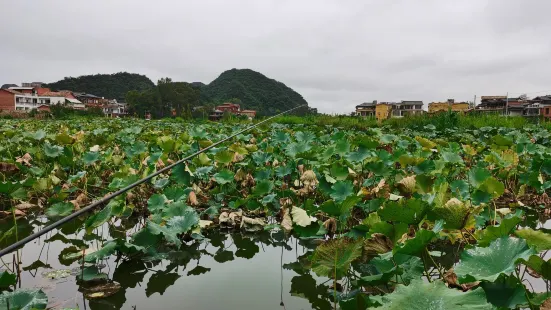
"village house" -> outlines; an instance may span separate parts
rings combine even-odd
[[[244,115],[251,119],[255,117],[256,115],[256,111],[254,110],[243,110],[238,114],[243,115]]]
[[[412,115],[423,114],[425,111],[422,109],[423,105],[423,101],[402,101],[399,103],[394,103],[392,109],[392,117],[402,117]]]
[[[77,99],[66,98],[64,93],[52,92],[41,90],[40,94],[37,89],[30,87],[10,87],[10,88],[0,90],[0,110],[13,111],[29,111],[34,109],[50,111],[50,105],[67,104],[78,105],[79,103]],[[70,102],[72,99],[73,103]]]
[[[109,100],[92,94],[80,93],[74,93],[75,97],[84,104],[87,108],[90,107],[97,107],[102,108],[106,105],[109,104]]]
[[[525,107],[523,115],[528,117],[541,116],[547,119],[551,119],[551,95],[547,95],[543,96],[539,96],[529,100]]]
[[[477,106],[475,110],[481,112],[492,112],[503,113],[505,109],[507,98],[507,96],[481,96],[481,101],[479,105]]]
[[[522,116],[527,114],[526,107],[530,105],[530,101],[519,97],[515,98],[509,98],[506,96],[481,96],[481,103],[476,107],[474,111],[478,112],[487,113],[493,113],[514,116]]]
[[[127,109],[127,104],[122,102],[117,102],[117,100],[115,99],[110,101],[110,103],[103,107],[103,113],[108,117],[120,117],[125,116],[128,114]]]
[[[376,119],[379,121],[390,118],[392,116],[392,112],[393,108],[396,103],[388,102],[382,102],[377,104],[375,109],[376,111]]]
[[[217,106],[209,116],[209,119],[215,121],[219,120],[223,117],[224,113],[229,113],[235,115],[244,115],[251,119],[255,117],[256,115],[256,111],[254,110],[241,110],[241,109],[239,104],[229,103],[224,103],[224,104]]]
[[[43,82],[24,82],[20,85],[23,87],[40,88],[42,88]]]
[[[366,102],[356,106],[355,116],[371,117],[375,117],[376,113],[376,110],[377,100],[372,101],[374,102]]]
[[[443,112],[447,111],[458,112],[467,112],[470,108],[469,103],[465,102],[457,102],[456,103],[454,99],[448,99],[447,102],[433,102],[429,103],[428,108],[428,112],[431,113]]]

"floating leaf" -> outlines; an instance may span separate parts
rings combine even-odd
[[[67,216],[71,214],[75,207],[72,203],[68,202],[60,202],[53,205],[45,211],[46,216],[53,218],[54,217],[62,217]]]
[[[16,275],[10,273],[6,271],[2,271],[1,273],[0,271],[0,288],[6,288],[12,285],[15,285],[16,283]]]
[[[10,309],[27,310],[31,310],[46,309],[48,301],[46,294],[41,290],[19,289],[13,292],[5,292],[0,295],[0,309]]]
[[[431,283],[426,283],[421,280],[414,280],[409,286],[399,285],[393,293],[385,295],[381,298],[383,305],[376,309],[389,310],[399,310],[403,309],[416,310],[438,309],[439,310],[457,310],[461,309],[470,310],[495,309],[492,305],[487,302],[484,291],[480,288],[465,293],[458,290],[449,288],[441,281],[435,281]]]
[[[521,259],[528,259],[529,256],[535,253],[534,249],[529,248],[526,242],[522,239],[507,237],[502,237],[490,243],[489,247],[476,247],[463,251],[461,255],[461,260],[458,265],[454,268],[460,283],[465,283],[484,280],[492,282],[496,280],[500,274],[510,275],[515,269],[515,263]]]
[[[317,247],[312,257],[312,270],[319,276],[324,276],[338,279],[342,278],[349,268],[352,261],[361,256],[362,250],[362,243],[343,238],[329,240],[327,241]]]
[[[213,177],[216,182],[223,185],[231,182],[234,180],[234,173],[228,170],[224,169],[219,172],[215,174],[214,175]]]
[[[330,194],[331,198],[333,198],[336,202],[340,202],[344,201],[347,197],[353,194],[353,186],[352,182],[348,181],[337,181],[331,188],[332,192]]]
[[[526,228],[515,231],[515,235],[521,238],[525,239],[529,246],[534,247],[538,252],[551,249],[551,234],[548,234],[541,231],[536,231],[529,228]]]

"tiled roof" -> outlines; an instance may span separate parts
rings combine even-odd
[[[19,92],[9,89],[0,89],[0,91],[4,91],[14,94],[20,94]]]
[[[403,101],[399,104],[404,105],[423,105],[423,101]]]
[[[365,102],[361,104],[356,106],[357,107],[372,107],[376,106],[376,103],[370,102]]]

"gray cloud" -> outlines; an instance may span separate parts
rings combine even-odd
[[[69,1],[25,1],[10,1],[9,14],[0,20],[0,57],[4,60],[0,76],[0,83],[19,83],[23,81],[54,81],[67,76],[125,71],[145,74],[153,80],[168,76],[175,80],[210,82],[225,70],[233,68],[250,68],[283,82],[303,95],[310,105],[328,113],[350,113],[358,103],[372,100],[387,101],[408,100],[441,101],[446,99],[471,100],[475,94],[480,95],[529,93],[550,89],[548,74],[551,68],[551,21],[547,17],[551,2],[535,0],[476,0],[454,1],[428,0],[411,1],[321,0],[221,0],[187,1],[98,0],[91,2]]]

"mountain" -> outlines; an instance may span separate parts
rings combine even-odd
[[[193,82],[189,83],[192,87],[201,88],[206,85],[207,84],[205,84],[201,82]]]
[[[300,105],[307,104],[306,100],[299,94],[281,82],[269,78],[258,72],[248,69],[232,69],[222,73],[220,76],[209,84],[201,87],[201,101],[203,104],[210,103],[221,103],[225,101],[240,101],[242,108],[256,110],[258,115],[273,115],[287,110]]]
[[[126,93],[133,90],[138,90],[140,91],[150,89],[156,85],[148,78],[145,75],[123,72],[113,74],[106,74],[86,75],[78,77],[66,77],[62,80],[52,83],[46,84],[42,87],[47,87],[53,90],[71,90],[77,92],[84,92],[111,99],[115,99],[124,101]]]

